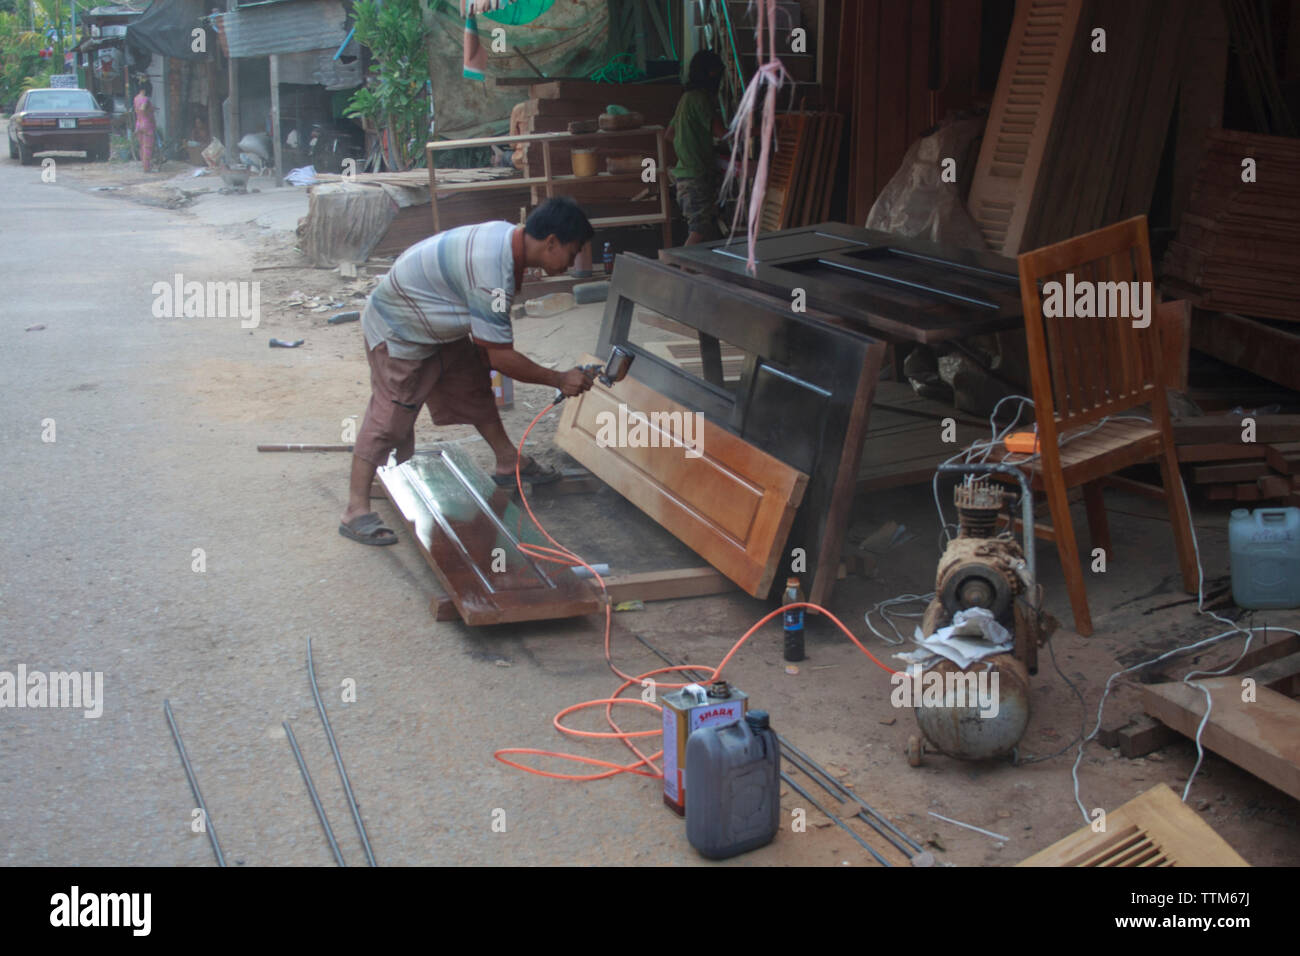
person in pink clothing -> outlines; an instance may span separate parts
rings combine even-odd
[[[151,163],[156,130],[154,115],[154,107],[149,97],[152,91],[149,79],[143,79],[140,90],[132,101],[136,118],[135,129],[139,140],[144,173],[152,172]]]

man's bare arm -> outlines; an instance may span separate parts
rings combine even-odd
[[[517,381],[548,386],[562,390],[567,395],[576,395],[590,387],[590,380],[577,368],[565,372],[549,369],[539,365],[511,347],[497,347],[486,349],[490,366]]]

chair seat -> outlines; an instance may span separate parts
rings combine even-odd
[[[1138,463],[1156,458],[1160,452],[1161,432],[1155,424],[1134,419],[1112,419],[1099,426],[1087,426],[1061,437],[1060,452],[1061,467],[1066,487],[1076,487]],[[1029,462],[1023,463],[1022,468],[1027,472],[1032,470],[1031,481],[1036,490],[1042,487],[1042,455]],[[1004,456],[1012,458],[1011,464],[1017,464],[1018,455]]]

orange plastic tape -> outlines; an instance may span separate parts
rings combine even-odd
[[[1008,452],[1019,454],[1032,454],[1038,451],[1037,435],[1033,432],[1016,432],[1004,437],[1004,444]]]

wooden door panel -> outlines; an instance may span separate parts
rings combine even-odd
[[[766,597],[771,586],[799,503],[807,486],[807,476],[630,377],[608,389],[599,384],[584,395],[567,400],[555,440],[559,446],[752,595]],[[633,434],[631,418],[642,415],[649,421],[684,423],[670,427],[646,425],[641,436]],[[638,440],[638,447],[617,443],[621,403],[628,438]],[[689,454],[685,439],[690,438],[700,455]],[[685,434],[686,415],[692,423],[690,435]],[[598,362],[589,355],[583,362]]]
[[[574,576],[567,567],[537,560],[519,550],[520,540],[541,544],[541,539],[511,499],[511,489],[497,487],[458,447],[447,446],[417,453],[404,464],[380,468],[377,475],[388,496],[403,517],[417,545],[466,624],[477,625],[561,618],[599,612],[601,601],[591,584]]]

